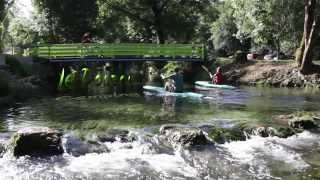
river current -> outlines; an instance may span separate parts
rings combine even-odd
[[[0,159],[0,180],[15,179],[23,180],[44,179],[168,179],[289,179],[316,179],[320,177],[320,134],[307,131],[285,139],[274,137],[263,138],[258,136],[251,136],[245,141],[235,141],[223,144],[217,144],[203,147],[199,149],[189,150],[179,147],[172,148],[164,147],[160,144],[157,134],[160,126],[164,124],[186,124],[197,127],[211,125],[222,127],[231,127],[241,123],[260,125],[274,125],[278,123],[275,119],[276,115],[288,114],[300,111],[319,112],[320,106],[320,99],[319,92],[315,92],[293,89],[243,88],[234,91],[226,90],[219,90],[208,92],[201,92],[209,97],[203,99],[181,98],[166,98],[148,95],[138,96],[109,97],[105,96],[75,97],[63,97],[34,99],[27,102],[19,103],[0,110],[0,142],[8,142],[11,135],[20,128],[40,126],[44,126],[58,129],[64,132],[63,142],[66,147],[66,141],[70,136],[74,137],[89,138],[110,129],[125,129],[135,136],[136,140],[132,142],[104,142],[104,146],[108,147],[109,152],[97,153],[89,153],[79,156],[74,156],[66,152],[61,156],[56,156],[48,158],[34,158],[26,156],[15,158],[8,154],[4,154]]]

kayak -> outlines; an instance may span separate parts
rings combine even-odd
[[[197,81],[195,82],[196,88],[197,88],[201,90],[209,90],[214,88],[227,89],[236,89],[236,87],[229,85],[224,85],[212,84],[211,82],[207,81]]]
[[[155,93],[159,96],[172,96],[183,97],[198,98],[202,98],[204,95],[198,93],[190,92],[186,92],[180,93],[172,92],[164,91],[166,90],[162,87],[159,87],[146,85],[142,88],[146,91],[150,92]]]

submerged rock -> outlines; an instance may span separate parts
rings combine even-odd
[[[8,149],[12,151],[13,155],[17,157],[26,155],[35,156],[46,156],[59,155],[63,153],[63,148],[61,143],[61,139],[62,133],[59,132],[55,130],[48,128],[26,128],[28,129],[23,129],[14,134],[9,144]]]
[[[96,141],[88,141],[82,140],[78,138],[72,136],[69,136],[65,137],[66,141],[64,143],[65,149],[67,153],[73,156],[77,157],[90,153],[102,153],[109,152],[109,150],[105,145],[100,143]]]
[[[180,145],[184,147],[193,147],[199,145],[205,145],[210,144],[210,142],[206,137],[201,129],[193,127],[189,127],[177,125],[163,125],[160,129],[160,134],[165,137],[165,140],[169,142],[171,145],[175,146]]]

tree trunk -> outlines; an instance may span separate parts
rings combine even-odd
[[[305,11],[304,30],[303,37],[300,46],[297,50],[296,55],[296,61],[297,63],[301,73],[305,74],[310,72],[311,71],[313,66],[312,59],[313,54],[312,53],[314,36],[316,28],[317,23],[317,19],[315,11],[317,0],[305,0]]]
[[[163,30],[162,23],[162,9],[160,8],[158,3],[156,2],[155,2],[152,7],[152,9],[154,16],[154,23],[155,29],[157,33],[158,38],[158,42],[156,43],[160,44],[164,44],[165,42],[165,34]]]

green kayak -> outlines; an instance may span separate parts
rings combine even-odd
[[[202,98],[204,95],[198,93],[190,92],[177,93],[173,92],[169,92],[165,91],[166,90],[162,87],[159,87],[146,85],[142,87],[144,88],[143,89],[148,92],[156,93],[159,96],[172,96],[183,97],[198,98]]]
[[[229,85],[224,85],[212,84],[211,82],[207,81],[197,81],[195,82],[196,88],[197,88],[201,90],[203,89],[204,90],[209,90],[214,88],[227,89],[236,89],[236,87]]]

